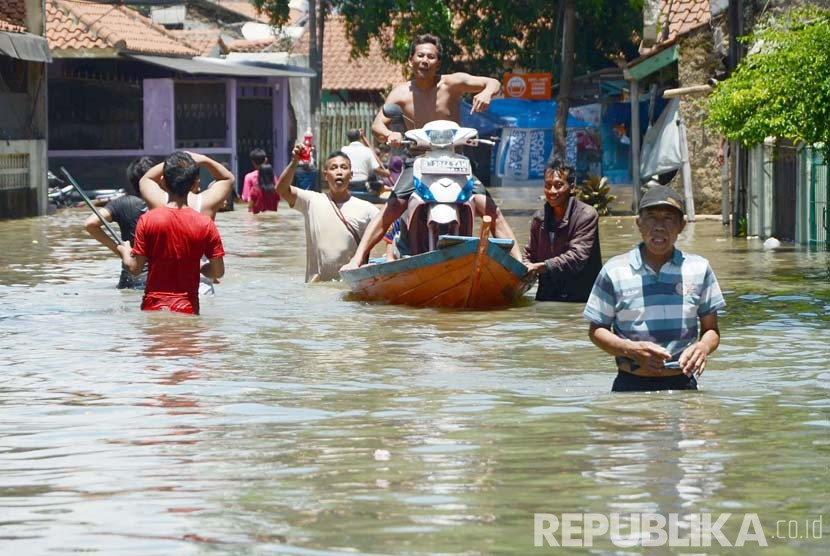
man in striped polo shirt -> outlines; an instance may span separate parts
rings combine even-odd
[[[595,282],[583,314],[590,323],[589,336],[596,346],[615,357],[618,371],[611,391],[642,391],[697,388],[696,378],[703,373],[709,356],[718,346],[720,338],[716,311],[726,305],[716,278],[707,260],[699,256],[682,252],[673,246],[685,225],[682,198],[673,190],[665,186],[655,186],[645,193],[641,199],[637,221],[643,242],[627,253],[614,257],[605,264]]]

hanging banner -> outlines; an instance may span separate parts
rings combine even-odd
[[[547,164],[553,150],[553,133],[551,129],[503,128],[501,138],[498,144],[495,162],[496,175],[511,182],[516,181],[524,181],[543,180]],[[566,162],[571,165],[575,165],[577,157],[578,129],[568,129],[566,137]]]
[[[540,100],[551,98],[552,73],[534,73],[520,74],[506,73],[503,79],[503,87],[505,98],[516,98]]]

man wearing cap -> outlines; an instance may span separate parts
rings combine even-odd
[[[685,224],[682,198],[667,186],[657,185],[646,191],[641,200],[636,221],[643,241],[628,253],[614,257],[604,265],[594,285],[583,314],[590,323],[589,336],[596,346],[615,357],[618,371],[612,391],[642,391],[697,388],[696,378],[703,374],[709,355],[718,347],[720,339],[716,312],[726,304],[715,276],[706,258],[680,251],[674,245]]]
[[[536,301],[586,302],[602,265],[598,232],[598,213],[594,208],[574,197],[575,169],[556,158],[546,166],[544,177],[544,196],[545,204],[532,218],[529,239],[524,251],[525,263],[531,272],[539,275],[539,283],[536,294]]]

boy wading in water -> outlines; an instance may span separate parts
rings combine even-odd
[[[141,307],[144,310],[165,310],[194,314],[199,314],[199,272],[208,278],[219,279],[224,275],[224,252],[220,236],[212,219],[188,207],[188,194],[199,192],[199,168],[201,164],[211,168],[219,164],[206,156],[179,151],[169,156],[163,164],[163,181],[169,193],[169,200],[167,205],[153,209],[141,216],[137,224],[132,250],[128,241],[117,246],[124,265],[134,275],[140,274],[145,262],[149,262],[149,272]],[[200,261],[203,255],[208,259],[203,265]]]
[[[725,304],[718,282],[707,260],[697,255],[682,252],[674,246],[685,225],[682,199],[674,190],[658,184],[644,194],[640,203],[637,224],[643,241],[628,253],[614,257],[605,264],[595,282],[583,314],[590,323],[589,336],[593,343],[616,359],[618,372],[612,391],[644,391],[678,389],[697,389],[696,378],[704,372],[709,356],[718,347],[720,338],[716,314]]]

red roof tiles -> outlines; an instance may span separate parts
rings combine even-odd
[[[275,38],[271,37],[270,38],[249,40],[245,39],[240,39],[227,42],[226,44],[228,52],[241,53],[252,53],[272,51],[274,46],[280,43]]]
[[[347,38],[344,17],[335,14],[326,20],[324,32],[323,57],[323,70],[322,89],[327,90],[383,90],[404,80],[404,65],[387,60],[382,54],[380,46],[375,40],[371,44],[367,56],[355,60],[350,57],[351,45]],[[308,31],[304,34],[294,47],[294,52],[307,53],[309,48]]]
[[[659,21],[661,26],[666,25],[667,13],[670,6],[672,11],[668,14],[669,30],[668,40],[684,34],[702,25],[710,23],[710,4],[709,0],[662,0],[661,5],[661,13]]]
[[[213,54],[218,45],[221,50],[221,29],[188,29],[186,30],[170,30],[169,32],[180,41],[191,47],[199,52],[201,56],[209,56]]]
[[[111,49],[130,52],[151,54],[193,56],[201,53],[181,43],[168,31],[133,10],[123,6],[93,3],[79,0],[47,0],[47,37],[51,50],[68,52],[84,50]]]
[[[242,0],[211,0],[213,3],[244,16],[254,21],[265,23],[271,23],[268,16],[265,12],[258,13],[256,8],[250,1]],[[289,8],[289,19],[286,25],[292,25],[306,13],[293,8]]]
[[[24,0],[3,0],[0,3],[0,31],[15,32],[26,32],[25,15],[25,9]]]

